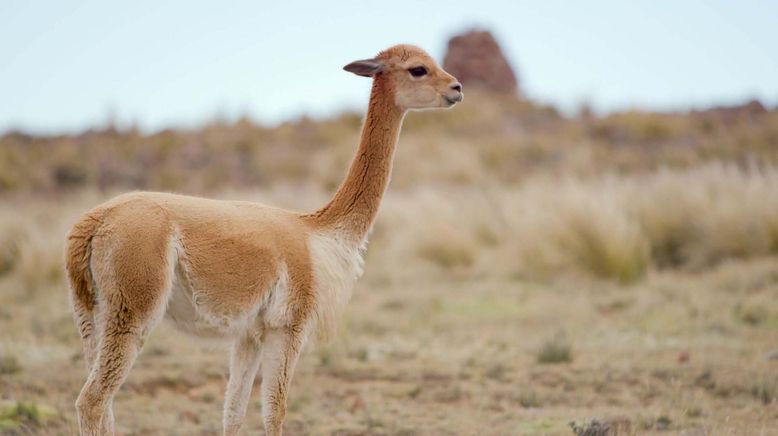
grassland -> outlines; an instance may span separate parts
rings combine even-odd
[[[771,112],[671,114],[632,113],[568,118],[529,103],[476,97],[475,102],[444,114],[412,114],[401,142],[394,180],[371,239],[365,270],[335,342],[311,346],[295,376],[286,427],[288,434],[390,435],[433,434],[605,434],[778,435],[778,114]],[[358,117],[347,115],[324,121],[303,120],[269,129],[245,121],[232,125],[216,124],[194,132],[93,132],[74,137],[38,138],[15,133],[0,138],[3,174],[0,220],[0,434],[75,434],[73,403],[85,376],[79,341],[70,316],[61,264],[63,236],[80,212],[126,188],[168,189],[265,202],[302,210],[320,206],[342,175],[357,138]],[[164,324],[152,336],[114,405],[121,434],[219,434],[227,355],[218,344],[203,345]],[[262,431],[257,396],[252,399],[245,434]]]

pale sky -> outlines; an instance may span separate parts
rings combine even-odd
[[[121,126],[134,122],[147,132],[167,127],[189,127],[218,116],[230,120],[245,115],[262,122],[274,123],[304,114],[321,117],[343,109],[364,110],[370,81],[341,71],[342,66],[355,59],[368,57],[395,43],[406,42],[422,46],[442,61],[448,37],[473,26],[493,31],[519,75],[520,85],[530,97],[572,111],[586,100],[602,112],[627,108],[678,109],[739,102],[755,96],[770,106],[778,105],[778,1],[668,1],[450,1],[396,0],[380,2],[265,1],[67,1],[3,0],[0,4],[0,133],[14,128],[43,133],[77,132],[115,118]]]

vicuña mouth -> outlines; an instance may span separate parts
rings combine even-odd
[[[463,100],[463,96],[460,92],[456,97],[450,97],[446,95],[443,95],[443,96],[447,103],[451,106]]]
[[[444,96],[444,100],[448,103],[449,106],[452,106],[458,102],[462,100],[460,99],[453,99],[447,96]]]

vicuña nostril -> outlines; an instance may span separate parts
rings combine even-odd
[[[453,84],[449,87],[452,89],[461,92],[462,90],[462,86],[459,82]]]

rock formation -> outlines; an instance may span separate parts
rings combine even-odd
[[[518,95],[519,91],[516,75],[504,55],[497,42],[489,31],[472,30],[463,34],[452,37],[448,43],[448,49],[443,63],[443,68],[459,79],[466,89],[478,89],[501,93],[513,93]]]

